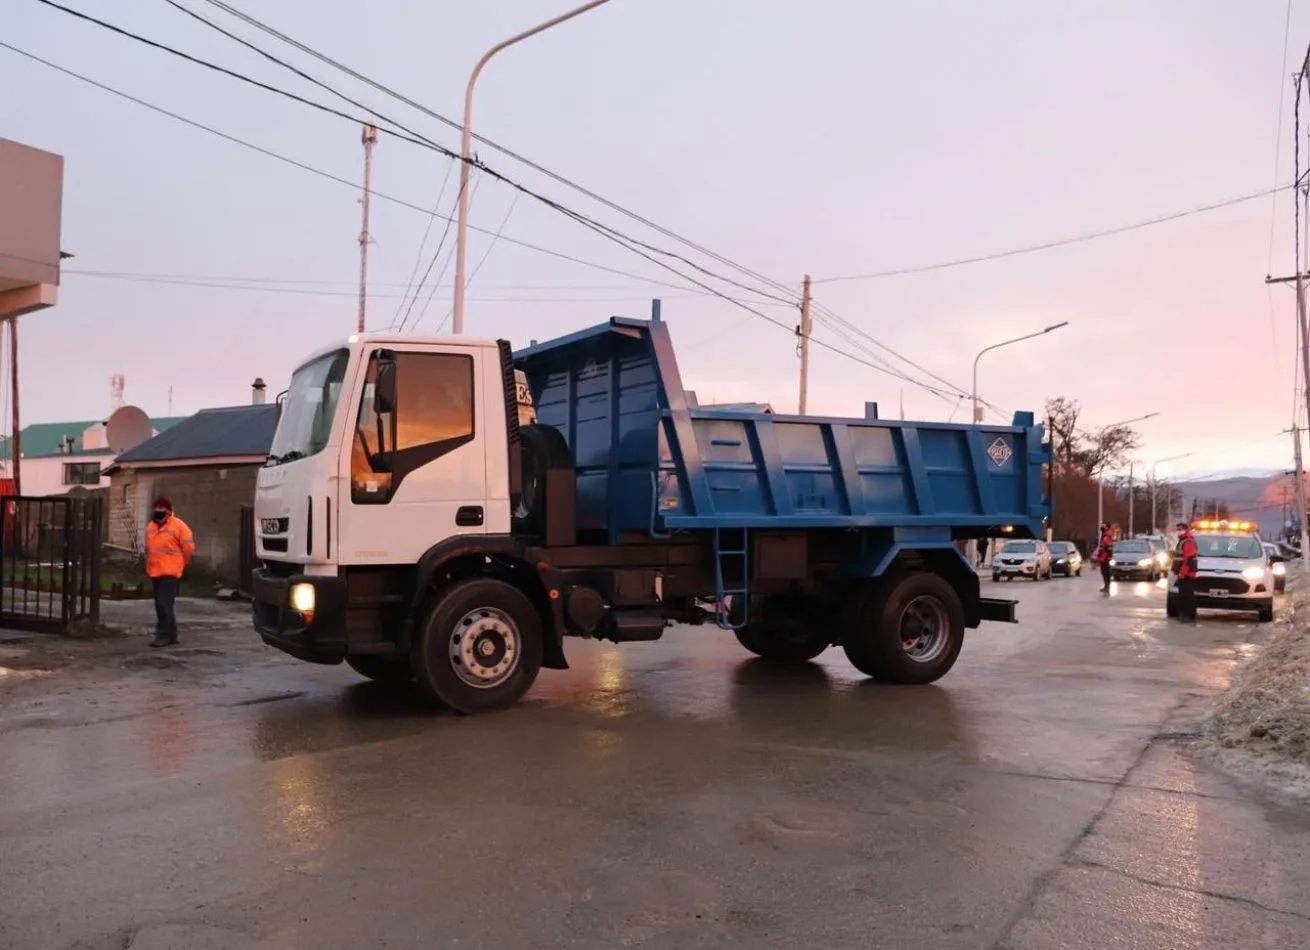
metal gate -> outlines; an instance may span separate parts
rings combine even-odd
[[[100,572],[104,504],[101,498],[66,496],[42,497],[11,496],[0,499],[0,626],[46,632],[66,632],[77,621],[99,624]]]
[[[253,595],[253,573],[256,566],[256,542],[254,526],[254,506],[241,506],[240,513],[239,536],[239,581],[238,590],[248,596]]]

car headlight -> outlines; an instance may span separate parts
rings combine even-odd
[[[289,598],[292,609],[301,614],[306,615],[313,614],[315,607],[315,589],[312,584],[303,582],[292,585]]]
[[[1110,567],[1118,566],[1117,565],[1117,561],[1113,559],[1110,559],[1108,563]]]
[[[1265,575],[1267,569],[1259,565],[1246,568],[1242,572],[1242,578],[1253,581],[1262,579]]]
[[[1286,575],[1286,565],[1280,562],[1273,565],[1272,570],[1273,575],[1279,577]]]
[[[1137,566],[1142,567],[1149,567],[1153,564],[1151,558],[1144,558],[1139,560]]]
[[[1157,556],[1159,563],[1163,565],[1168,563],[1169,557],[1166,552],[1160,552]]]

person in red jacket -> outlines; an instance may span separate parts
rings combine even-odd
[[[1179,617],[1185,622],[1195,622],[1196,618],[1195,591],[1198,572],[1197,558],[1198,552],[1197,546],[1188,524],[1181,522],[1176,525],[1179,538],[1179,556],[1175,563],[1177,578]]]
[[[1099,565],[1103,582],[1102,593],[1109,593],[1111,581],[1111,572],[1110,563],[1114,538],[1111,526],[1107,523],[1100,524],[1098,545],[1093,556],[1093,561]]]

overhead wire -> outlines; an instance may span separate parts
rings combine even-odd
[[[543,175],[669,238],[677,241],[722,264],[776,289],[793,295],[785,302],[794,302],[794,289],[686,237],[571,180],[480,134],[471,133],[473,139]],[[444,124],[450,128],[463,132],[462,124],[361,73],[221,0],[205,0],[211,5],[349,76]],[[853,331],[879,346],[884,345],[867,332],[847,322]],[[888,348],[888,352],[909,363],[903,356]]]
[[[793,302],[723,276],[687,260],[684,256],[656,247],[594,220],[507,177],[474,158],[466,160],[471,166],[527,195],[688,282],[791,333],[793,328],[699,280],[680,271],[655,255],[677,260],[707,276],[777,302]],[[166,52],[314,108],[358,124],[361,120],[348,114],[243,75],[59,4],[53,0],[36,0],[40,3]],[[860,364],[929,390],[934,388],[904,373],[875,364],[821,340],[813,339],[815,344]],[[379,127],[379,131],[409,143],[433,149],[449,157],[465,160],[447,148],[418,135]],[[7,48],[34,57],[5,43]]]
[[[400,317],[400,312],[404,305],[404,299],[412,290],[424,257],[424,251],[443,198],[455,165],[455,161],[451,160],[447,162],[447,169],[436,199],[433,205],[433,213],[428,219],[423,232],[415,258],[414,264],[407,282],[405,293],[390,323],[394,325]],[[449,217],[446,224],[449,228]]]
[[[465,283],[465,288],[470,287],[479,272],[490,256],[496,245],[496,240],[494,236],[477,263],[472,270]],[[516,192],[501,222],[498,233],[507,225],[517,205],[520,195]],[[439,334],[453,315],[454,309],[453,303],[433,333]],[[418,320],[422,321],[422,313]]]
[[[453,216],[447,218],[445,227],[423,275],[416,287],[402,319],[394,327],[403,333],[426,283],[441,255],[454,220]],[[452,213],[461,200],[464,189],[468,187],[469,178],[461,175],[461,184],[452,204]],[[432,293],[435,293],[436,287],[444,278],[447,269],[444,266],[433,285]],[[483,178],[479,175],[473,186],[474,195]]]
[[[0,39],[0,47],[77,80],[159,114],[257,153],[357,191],[361,188],[360,184],[189,118],[58,64]],[[663,287],[685,289],[680,285],[638,274],[588,260],[516,238],[502,235],[500,240],[545,255],[608,273]],[[373,197],[425,215],[450,222],[453,218],[437,214],[413,202],[373,189],[371,193]],[[492,231],[470,224],[469,230],[492,236]]]
[[[65,6],[53,0],[35,0],[46,6],[133,40],[266,91],[355,124],[362,124],[363,120],[340,110],[281,88],[266,83],[113,24]],[[466,159],[445,146],[364,105],[357,105],[387,125],[378,125],[378,131],[405,142],[434,150],[450,158],[456,159],[559,210],[562,206],[488,166],[476,157]],[[710,277],[751,293],[781,302],[792,302],[709,270],[674,252],[663,249],[623,234],[615,229],[589,219],[597,232],[618,237],[628,244],[634,243],[651,252],[677,260]],[[332,89],[335,95],[352,104],[356,101]],[[311,81],[330,90],[329,86],[309,76]],[[303,76],[307,75],[288,64],[287,68]],[[582,217],[579,212],[570,211],[570,217]],[[274,61],[281,62],[274,56],[263,54]],[[238,39],[244,45],[249,45],[246,41]]]
[[[1285,104],[1287,65],[1290,43],[1290,29],[1293,0],[1287,0],[1284,25],[1283,46],[1279,78],[1279,98],[1276,127],[1272,181],[1277,185],[1281,161],[1281,133]],[[1275,380],[1280,376],[1277,323],[1272,285],[1266,285],[1266,290]],[[1272,274],[1277,219],[1278,197],[1277,192],[1271,197],[1267,265],[1267,272]]]

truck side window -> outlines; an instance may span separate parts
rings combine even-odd
[[[352,495],[357,503],[384,503],[407,473],[472,440],[474,433],[474,377],[472,357],[467,355],[400,352],[395,352],[397,385],[395,467],[392,473],[381,472],[369,460],[379,451],[377,422],[373,409],[373,383],[376,377],[377,358],[369,359],[357,419],[354,450],[351,457]]]

